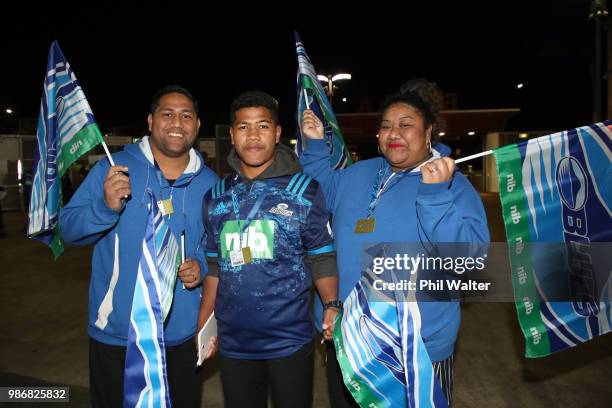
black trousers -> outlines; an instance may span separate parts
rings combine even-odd
[[[89,352],[90,389],[91,403],[94,408],[101,407],[106,408],[123,407],[123,393],[126,347],[109,345],[98,342],[90,338]],[[196,368],[196,350],[193,338],[179,345],[166,348],[166,361],[171,403],[174,408],[199,408],[201,404],[201,398],[203,383],[203,370]]]
[[[310,342],[293,354],[284,358],[265,360],[250,360],[234,359],[220,356],[220,370],[226,408],[266,408],[268,397],[268,384],[272,392],[272,400],[275,408],[297,408],[301,407],[308,408],[312,406],[314,359],[314,344]]]
[[[336,352],[332,342],[326,342],[327,346],[326,355],[326,365],[328,389],[331,408],[359,408],[359,406],[355,401],[351,394],[344,384],[339,364],[336,358]],[[441,388],[449,403],[450,408],[452,401],[453,367],[453,354],[447,359],[432,363],[434,372],[440,382]]]

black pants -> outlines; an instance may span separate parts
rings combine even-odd
[[[272,393],[272,399],[275,408],[282,408],[286,407],[297,408],[301,407],[308,408],[312,406],[314,358],[314,347],[312,341],[293,354],[284,358],[265,360],[250,360],[234,359],[220,356],[220,370],[226,408],[241,408],[245,407],[254,408],[266,408],[268,397],[268,385],[270,385]]]
[[[326,365],[328,388],[331,408],[358,408],[359,406],[355,401],[350,392],[346,387],[343,382],[341,371],[337,360],[335,348],[331,342],[327,342],[326,359]],[[438,362],[431,363],[435,374],[438,378],[443,392],[446,397],[450,408],[452,401],[453,367],[453,354],[448,359]]]
[[[123,407],[123,394],[126,347],[107,345],[96,341],[90,338],[89,356],[90,390],[92,408],[102,407],[106,408]],[[191,407],[200,407],[203,382],[203,370],[196,368],[196,352],[194,340],[191,339],[179,345],[166,348],[167,375],[169,386],[171,403],[174,408]]]

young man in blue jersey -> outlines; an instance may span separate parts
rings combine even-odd
[[[163,203],[163,218],[179,243],[182,231],[185,238],[186,261],[180,266],[171,309],[165,321],[164,340],[170,398],[173,406],[186,407],[200,407],[203,377],[201,371],[195,371],[196,356],[193,343],[200,300],[200,281],[206,270],[204,248],[204,228],[201,221],[202,201],[204,194],[219,178],[205,166],[200,154],[192,148],[200,126],[197,101],[186,89],[176,86],[169,86],[158,91],[153,99],[148,120],[150,135],[138,143],[129,145],[121,152],[113,154],[114,166],[110,166],[105,158],[94,166],[70,201],[62,210],[60,219],[62,238],[72,245],[94,244],[90,289],[88,333],[90,337],[90,389],[93,407],[123,407],[126,348],[135,284],[148,217],[149,189],[156,200]]]
[[[325,307],[322,322],[325,339],[332,339],[333,322],[341,306],[337,299],[337,270],[335,253],[327,226],[328,216],[323,195],[318,183],[302,173],[297,157],[291,149],[279,143],[281,128],[278,124],[278,107],[275,99],[263,92],[246,92],[233,101],[230,111],[232,148],[227,160],[235,172],[217,183],[206,195],[204,201],[204,216],[207,233],[207,258],[209,270],[204,282],[199,321],[200,328],[214,310],[218,326],[218,342],[222,383],[227,407],[266,407],[268,384],[272,391],[272,399],[276,407],[309,407],[312,403],[314,349],[313,341],[314,329],[309,310],[311,285],[313,281]]]

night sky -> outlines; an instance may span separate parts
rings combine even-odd
[[[214,14],[186,5],[174,4],[148,11],[115,9],[83,10],[71,16],[69,24],[59,22],[67,17],[35,16],[26,11],[3,13],[9,20],[2,26],[0,108],[12,107],[20,117],[37,117],[49,46],[56,38],[76,74],[101,128],[106,132],[119,128],[144,131],[150,97],[156,89],[172,82],[189,88],[200,101],[203,126],[200,136],[212,136],[215,123],[227,123],[229,102],[242,91],[261,88],[279,99],[282,123],[288,137],[294,127],[296,63],[293,29],[299,31],[307,51],[318,73],[350,72],[354,79],[339,83],[339,95],[349,98],[345,105],[336,99],[337,112],[353,112],[365,96],[376,110],[382,97],[408,79],[418,76],[435,81],[447,92],[457,93],[460,109],[519,107],[522,112],[508,122],[507,130],[558,130],[591,123],[591,75],[594,51],[594,23],[588,19],[590,1],[583,0],[532,1],[463,3],[448,6],[440,2],[421,7],[409,6],[400,9],[390,3],[373,3],[362,9],[360,18],[344,16],[336,11],[326,12],[322,3],[310,9],[298,2],[293,6],[308,9],[298,23],[289,18],[274,17],[265,10],[240,10]],[[518,82],[526,83],[522,90],[515,89]]]

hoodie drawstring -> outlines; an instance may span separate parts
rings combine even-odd
[[[144,205],[144,201],[146,192],[149,187],[149,176],[150,166],[146,166],[147,168],[147,175],[145,187],[143,191],[143,194],[141,198],[141,209]]]

